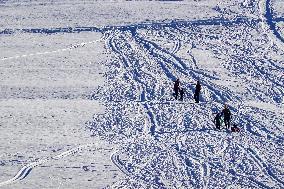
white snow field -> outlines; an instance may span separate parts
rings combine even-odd
[[[199,0],[177,1],[79,1],[63,0],[45,1],[41,0],[11,1],[0,0],[0,43],[0,188],[136,188],[213,188],[284,188],[284,31],[284,3],[280,0]],[[232,113],[232,122],[238,125],[240,132],[236,133],[224,128],[217,130],[214,125],[213,120],[216,113],[221,111],[227,103]],[[173,96],[173,83],[178,77],[181,81],[181,87],[185,89],[184,101],[175,100]],[[200,103],[194,103],[193,95],[197,79],[202,85]]]

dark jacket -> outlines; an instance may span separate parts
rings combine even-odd
[[[179,90],[179,80],[176,80],[174,86],[174,90],[177,91]]]
[[[229,119],[231,118],[231,113],[229,109],[228,108],[224,108],[226,109],[223,109],[222,114],[224,115],[224,119],[228,120]]]
[[[214,123],[218,126],[222,125],[221,124],[221,113],[217,113],[216,117],[215,115]]]
[[[198,83],[196,84],[195,93],[200,93],[201,89],[201,87],[200,83]]]

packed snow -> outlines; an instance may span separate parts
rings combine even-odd
[[[284,31],[284,3],[280,0],[224,0],[160,1],[149,2],[139,1],[114,2],[72,1],[0,1],[0,38],[1,42],[0,61],[0,143],[0,188],[180,188],[284,188]],[[232,124],[237,124],[241,132],[232,132],[223,126],[221,130],[216,129],[213,122],[215,114],[223,110],[226,103],[232,113]],[[174,99],[173,86],[176,79],[181,80],[181,87],[185,89],[184,101]],[[200,103],[195,103],[193,97],[197,79],[201,82]]]

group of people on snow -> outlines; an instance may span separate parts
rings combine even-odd
[[[177,79],[174,84],[174,96],[176,100],[178,100],[178,96],[180,96],[180,100],[183,101],[184,91],[184,89],[182,88],[180,88],[180,83],[179,79]]]
[[[179,96],[180,96],[179,100],[183,101],[184,93],[184,91],[185,93],[184,88],[180,88],[180,83],[179,79],[177,79],[174,84],[174,96],[177,101]],[[199,103],[199,96],[201,89],[200,81],[197,81],[196,87],[195,89],[194,98],[196,103]]]
[[[221,122],[224,121],[225,126],[227,129],[231,129],[232,132],[239,132],[240,130],[237,126],[236,124],[233,124],[232,128],[231,126],[231,113],[228,107],[229,106],[225,104],[223,109],[222,112],[218,112],[215,117],[214,120],[214,121],[216,128],[220,130],[221,128]],[[222,119],[223,116],[223,121]]]
[[[222,121],[224,121],[225,127],[228,129],[232,128],[231,129],[232,132],[239,132],[240,130],[235,123],[231,128],[231,112],[226,103],[224,106],[224,109],[220,112],[217,113],[214,119],[214,121],[216,128],[220,130]],[[184,95],[184,88],[180,88],[180,82],[178,78],[174,83],[174,96],[177,101],[179,96],[180,97],[179,100],[183,101]],[[199,103],[199,99],[201,88],[201,86],[200,81],[197,81],[195,88],[194,97],[195,103]]]

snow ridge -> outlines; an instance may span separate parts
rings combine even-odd
[[[110,188],[284,188],[284,152],[283,148],[284,140],[283,120],[284,112],[275,109],[283,110],[284,82],[283,71],[284,73],[283,60],[276,58],[283,55],[283,44],[276,46],[272,43],[278,43],[284,40],[277,31],[272,19],[271,0],[265,1],[244,1],[256,9],[259,4],[260,11],[266,8],[262,19],[238,16],[231,19],[224,17],[192,21],[150,22],[125,26],[89,27],[34,29],[6,29],[0,32],[0,35],[11,35],[18,32],[50,34],[60,33],[99,32],[104,34],[103,39],[110,59],[107,63],[106,83],[93,93],[92,99],[103,101],[106,107],[106,114],[97,114],[87,125],[93,134],[119,147],[111,156],[111,160],[127,177],[112,184]],[[38,160],[25,166],[11,179],[0,183],[0,187],[25,179],[35,167],[45,163],[58,160],[89,148],[94,148],[96,143],[81,145],[53,157]],[[215,113],[221,111],[226,102],[233,113],[232,123],[237,123],[241,129],[241,133],[233,133],[223,128],[221,131],[215,129],[213,121]],[[90,41],[67,48],[46,52],[41,52],[11,57],[2,57],[2,61],[30,56],[54,53],[81,48],[96,41]],[[181,81],[181,86],[186,92],[184,101],[175,100],[172,94],[173,83],[178,77]],[[195,104],[192,97],[197,79],[202,83],[201,103]],[[223,11],[220,7],[216,7],[216,11]],[[267,36],[267,31],[274,34]]]
[[[144,27],[139,26],[118,28],[105,32],[106,46],[112,58],[108,64],[109,69],[106,75],[107,83],[93,95],[93,99],[99,99],[104,101],[107,108],[105,115],[95,115],[89,126],[92,132],[103,139],[120,146],[117,152],[112,156],[112,161],[128,177],[124,180],[119,181],[110,186],[114,188],[124,187],[131,188],[234,188],[284,188],[283,163],[281,164],[283,153],[283,113],[265,110],[248,103],[249,101],[267,103],[281,108],[283,100],[283,80],[279,77],[284,69],[280,63],[268,55],[272,47],[266,41],[271,40],[257,30],[262,23],[252,22],[248,23],[238,22],[219,27],[216,23],[175,25]],[[228,103],[233,114],[233,122],[239,125],[242,131],[238,133],[215,130],[213,123],[213,113],[222,109],[224,103]],[[218,71],[213,70],[206,70],[198,59],[196,52],[211,52],[218,62]],[[175,101],[172,95],[173,81],[178,78],[181,80],[181,86],[186,89],[185,101]],[[201,104],[193,104],[192,97],[195,83],[199,78],[202,83]],[[184,46],[192,48],[186,51],[189,55],[183,54]],[[283,53],[281,49],[276,49],[277,53]],[[172,49],[168,48],[168,44],[172,44]],[[257,40],[261,43],[252,43]]]

